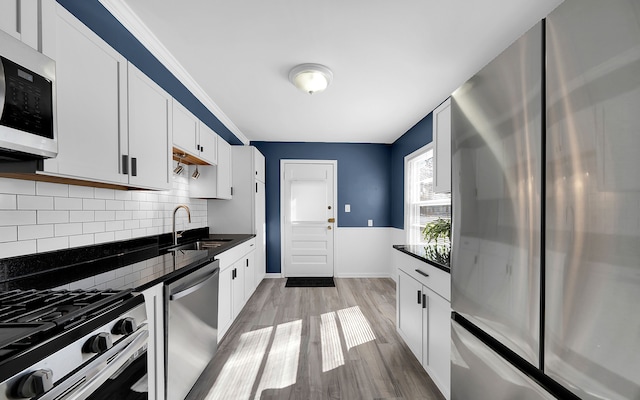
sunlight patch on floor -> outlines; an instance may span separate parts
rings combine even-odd
[[[342,351],[340,338],[337,325],[336,312],[321,314],[321,337],[322,359],[322,373],[326,372],[344,365],[344,356]]]
[[[347,351],[359,345],[375,340],[375,335],[368,321],[358,306],[356,306],[337,311],[347,347]]]
[[[245,333],[241,335],[238,347],[227,361],[206,398],[206,400],[216,400],[223,399],[227,400],[236,399],[249,399],[251,394],[252,389],[267,349],[267,347],[274,327],[268,327],[262,329]]]
[[[266,364],[256,394],[255,399],[260,399],[262,391],[269,389],[281,389],[289,386],[295,384],[297,377],[298,364],[299,360],[302,326],[302,320],[297,320],[292,322],[280,324],[277,326],[273,343],[269,352]]]

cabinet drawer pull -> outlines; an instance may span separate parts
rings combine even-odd
[[[418,269],[415,269],[416,272],[426,277],[428,277],[430,276],[426,273]]]
[[[422,294],[421,290],[418,290],[417,293],[417,303],[420,304],[421,304],[421,300]]]

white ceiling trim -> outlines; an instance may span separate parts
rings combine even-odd
[[[210,111],[241,141],[247,146],[250,141],[231,120],[218,106],[187,71],[150,30],[138,17],[123,0],[98,0],[102,5],[167,68],[197,99],[201,101],[206,108]]]

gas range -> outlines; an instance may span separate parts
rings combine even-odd
[[[0,293],[0,399],[62,398],[69,399],[89,398],[110,376],[103,376],[106,370],[114,371],[146,354],[146,340],[148,336],[146,325],[146,314],[143,296],[130,291],[98,290],[15,290]],[[146,375],[146,360],[143,371]]]

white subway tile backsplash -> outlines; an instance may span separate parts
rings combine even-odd
[[[105,230],[108,231],[120,231],[124,229],[124,221],[107,221],[105,224]]]
[[[65,236],[65,237],[46,238],[37,240],[37,252],[43,252],[64,249],[69,247],[69,238]]]
[[[133,199],[130,191],[115,191],[114,196],[115,199],[117,200],[121,200],[125,201]]]
[[[95,284],[95,278],[93,276],[74,282],[70,283],[70,290],[77,290],[81,289],[85,290],[90,288],[94,286]]]
[[[115,211],[111,210],[107,211],[95,211],[95,221],[111,221],[115,220]]]
[[[81,235],[69,236],[69,246],[70,248],[83,246],[92,245],[94,244],[94,235],[92,234],[88,234],[84,235]]]
[[[0,210],[0,226],[25,225],[32,224],[36,224],[36,211],[30,211],[8,210],[6,211]]]
[[[42,182],[24,181],[4,178],[0,178],[0,258],[66,248],[70,248],[170,232],[173,210],[179,203],[190,206],[192,220],[188,223],[186,213],[180,210],[177,216],[177,228],[181,230],[205,227],[207,223],[207,201],[202,199],[188,199],[188,177],[175,177],[174,190],[161,192],[139,191],[126,191]],[[149,269],[148,274],[156,273]]]
[[[111,200],[115,199],[115,190],[111,189],[99,188],[95,188],[95,192],[94,195],[96,199],[104,199]]]
[[[54,197],[44,196],[18,195],[17,198],[17,208],[21,210],[52,210],[54,207]]]
[[[56,211],[42,210],[37,212],[37,223],[40,224],[61,223],[65,223],[69,222],[69,211]]]
[[[69,223],[65,224],[55,224],[54,229],[55,236],[66,236],[79,235],[83,233],[83,227],[82,223]]]
[[[18,241],[12,242],[0,243],[0,256],[3,258],[7,257],[11,257],[36,253],[37,249],[36,240],[27,240],[25,241]]]
[[[71,185],[69,185],[69,197],[84,198],[93,198],[96,196],[94,195],[95,191],[94,188],[90,187]]]
[[[105,232],[101,233],[97,233],[94,235],[96,244],[100,243],[104,243],[111,242],[115,241],[115,237],[114,232]]]
[[[83,199],[83,209],[86,210],[105,210],[106,208],[106,201],[102,199]]]
[[[124,205],[125,206],[125,210],[139,210],[140,208],[140,203],[139,201],[129,200],[131,201],[126,201]]]
[[[131,220],[132,218],[132,211],[116,211],[115,217],[116,215],[116,220]]]
[[[131,230],[119,230],[121,231],[116,231],[114,232],[116,241],[121,240],[127,240],[132,238]]]
[[[78,198],[72,198],[54,197],[54,206],[56,210],[82,210],[82,199]]]
[[[17,209],[17,196],[12,194],[0,194],[0,209],[9,209],[13,210]]]
[[[113,210],[117,211],[124,210],[124,201],[120,200],[106,200],[105,204],[106,210]]]
[[[104,232],[105,230],[105,222],[86,222],[84,223],[83,224],[83,232],[84,234],[91,233],[95,233]]]
[[[124,229],[130,230],[132,229],[136,229],[140,228],[140,220],[134,219],[130,220],[125,220],[124,223]]]
[[[36,194],[40,196],[45,196],[68,197],[69,195],[69,185],[61,184],[46,182],[36,182]]]
[[[17,239],[17,226],[9,226],[7,227],[0,227],[0,242],[9,242],[16,241]]]
[[[0,178],[0,193],[15,194],[31,195],[35,195],[36,191],[35,192],[36,181],[21,180],[5,178]]]
[[[70,211],[70,215],[69,222],[91,222],[95,221],[95,211]]]
[[[18,240],[25,240],[45,238],[52,237],[54,236],[54,226],[51,224],[44,225],[26,225],[18,226]]]

